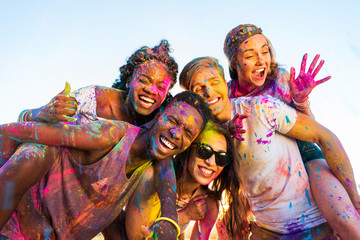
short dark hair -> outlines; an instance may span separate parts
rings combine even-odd
[[[175,102],[183,102],[188,104],[194,107],[199,112],[203,119],[203,123],[201,128],[201,132],[204,129],[208,121],[213,120],[213,116],[208,104],[201,96],[193,92],[189,91],[184,91],[175,95],[171,100],[165,107],[164,111]]]
[[[178,65],[174,59],[174,58],[169,55],[170,51],[170,45],[167,40],[162,39],[160,44],[152,48],[144,46],[135,51],[127,60],[126,64],[119,68],[120,72],[119,79],[116,79],[112,86],[113,87],[128,92],[129,89],[126,85],[137,68],[142,64],[148,61],[154,60],[163,63],[165,67],[169,73],[172,81],[170,88],[174,86],[177,80],[178,69]]]

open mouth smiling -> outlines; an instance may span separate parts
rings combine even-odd
[[[201,166],[199,166],[199,170],[206,176],[210,177],[215,171],[209,169]]]
[[[172,143],[166,138],[162,136],[160,136],[160,143],[167,148],[171,150],[174,150],[176,147],[176,145]]]
[[[258,69],[252,72],[255,77],[258,78],[263,78],[263,77],[265,73],[265,68],[260,68],[262,69]]]
[[[139,95],[140,102],[143,103],[141,104],[147,107],[151,107],[154,103],[155,104],[156,101],[152,98],[148,97],[144,95]]]
[[[220,97],[215,97],[217,98],[214,98],[210,100],[208,100],[208,104],[211,105],[217,103],[220,99]]]

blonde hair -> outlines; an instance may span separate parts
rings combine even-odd
[[[208,68],[214,68],[218,70],[219,70],[221,77],[225,80],[223,67],[221,66],[216,58],[208,57],[200,57],[194,59],[188,63],[187,63],[183,69],[180,74],[179,80],[180,84],[181,87],[186,90],[190,90],[193,78],[196,73],[203,69]]]

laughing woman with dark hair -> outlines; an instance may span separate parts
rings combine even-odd
[[[174,158],[174,166],[176,175],[177,195],[176,203],[182,240],[186,228],[191,220],[197,220],[193,228],[191,239],[208,239],[218,216],[222,194],[226,194],[227,203],[231,208],[233,218],[239,221],[241,217],[238,209],[244,209],[246,202],[240,202],[240,197],[238,191],[240,188],[240,183],[236,173],[236,163],[233,159],[233,153],[234,149],[231,137],[228,132],[216,123],[209,122],[194,143],[185,151]],[[150,167],[145,172],[135,192],[131,198],[126,208],[126,231],[128,239],[142,239],[141,226],[151,226],[160,214],[160,204],[155,185],[156,171]]]
[[[25,110],[20,115],[18,120],[22,121],[59,122],[76,122],[77,125],[85,122],[97,120],[100,118],[122,120],[139,126],[149,121],[156,115],[157,111],[165,105],[171,97],[168,91],[173,87],[177,80],[178,66],[174,59],[169,55],[170,51],[170,46],[167,40],[162,40],[159,45],[152,48],[146,47],[142,47],[135,51],[127,60],[126,64],[120,67],[120,77],[113,84],[112,88],[100,86],[91,86],[82,88],[68,95],[62,92],[54,97],[49,103],[39,108],[30,110]]]

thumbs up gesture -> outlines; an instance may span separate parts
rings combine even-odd
[[[49,103],[37,109],[32,110],[33,115],[36,116],[33,120],[37,121],[57,123],[58,122],[73,122],[76,120],[73,116],[75,115],[78,104],[75,98],[69,96],[71,89],[70,84],[66,81],[64,90],[51,99]]]

